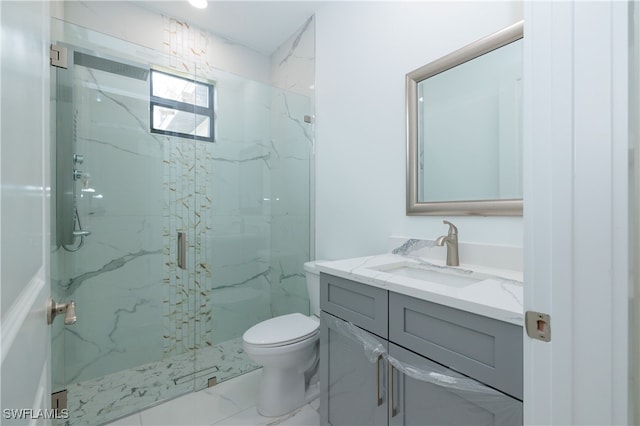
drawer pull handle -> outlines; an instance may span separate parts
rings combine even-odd
[[[395,417],[398,413],[398,408],[396,407],[395,400],[395,392],[394,371],[395,369],[393,365],[389,364],[390,368],[390,396],[391,414],[391,418]]]
[[[377,356],[376,371],[376,392],[377,406],[381,406],[383,403],[383,398],[381,397],[380,386],[380,362],[382,358],[382,354],[381,354]]]

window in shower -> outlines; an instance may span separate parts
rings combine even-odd
[[[151,132],[212,142],[214,141],[214,130],[213,85],[187,78],[151,69],[150,96],[150,122]]]

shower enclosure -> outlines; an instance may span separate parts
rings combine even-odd
[[[68,324],[56,319],[52,334],[52,388],[55,398],[66,398],[72,424],[97,424],[113,420],[164,400],[211,385],[256,368],[242,351],[241,336],[247,328],[264,319],[291,312],[309,312],[302,264],[310,258],[310,172],[313,130],[305,118],[311,115],[311,99],[173,55],[167,55],[54,19],[52,26],[56,46],[66,51],[66,68],[52,68],[52,113],[56,117],[52,131],[55,206],[52,210],[52,295],[56,302],[75,301],[77,323]]]

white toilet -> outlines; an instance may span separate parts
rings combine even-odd
[[[319,273],[315,267],[315,262],[307,262],[304,266],[310,302],[311,316],[295,313],[272,318],[255,325],[247,330],[243,335],[243,347],[248,356],[255,362],[263,366],[257,409],[262,416],[280,416],[302,406],[319,396],[319,389],[317,373],[319,354],[319,287]]]

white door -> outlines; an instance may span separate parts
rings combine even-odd
[[[45,304],[50,292],[48,279],[49,237],[49,72],[48,57],[49,21],[48,2],[0,1],[0,90],[0,326],[0,344],[1,358],[0,381],[1,424],[42,424],[47,414],[41,411],[50,406],[50,332],[46,323]]]
[[[599,425],[628,424],[627,372],[628,336],[628,158],[628,39],[627,35],[629,6],[627,2],[612,0],[589,2],[576,0],[568,2],[538,1],[525,2],[525,204],[524,219],[525,241],[525,309],[551,314],[551,343],[525,338],[524,364],[525,368],[525,424]]]

